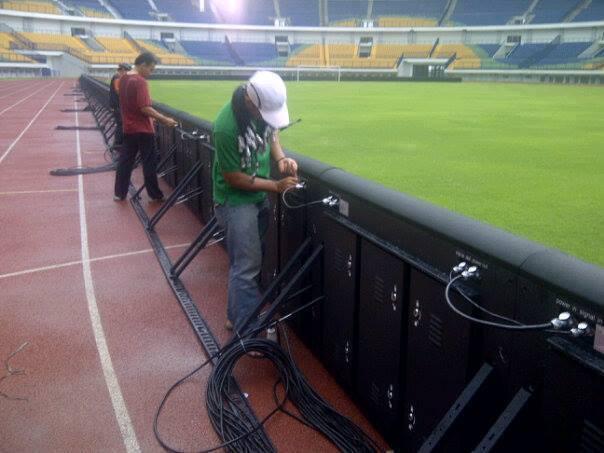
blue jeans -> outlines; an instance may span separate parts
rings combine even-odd
[[[258,204],[247,204],[235,206],[223,205],[216,206],[215,212],[218,223],[224,230],[226,235],[226,245],[230,263],[228,287],[228,295],[227,316],[237,332],[245,320],[260,302],[260,294],[258,280],[261,270],[265,236],[267,231],[270,212],[268,198]]]

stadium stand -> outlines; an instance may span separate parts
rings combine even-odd
[[[184,65],[184,66],[197,64],[192,58],[176,53],[172,53],[158,41],[140,40],[136,40],[136,44],[139,46],[140,50],[143,50],[151,52],[159,59],[161,64],[170,65]]]
[[[107,10],[96,0],[71,0],[67,1],[63,0],[63,4],[73,8],[82,13],[82,15],[89,17],[94,17],[103,18],[114,19],[114,16]]]
[[[598,21],[604,20],[604,1],[600,0],[593,0],[589,5],[576,16],[573,20],[573,22],[577,22]]]
[[[578,5],[578,0],[541,0],[537,5],[533,12],[535,16],[533,18],[531,22],[534,23],[561,23],[565,16],[573,10]]]
[[[58,50],[63,51],[67,49],[71,50],[84,52],[91,50],[78,38],[66,35],[41,33],[24,32],[20,34],[34,44],[34,48],[40,50]]]
[[[233,8],[230,2],[216,1],[213,4],[217,22],[223,23],[234,24],[261,25],[273,25],[276,17],[273,0],[239,0],[237,8]],[[302,7],[300,11],[304,10]]]
[[[210,65],[225,65],[229,66],[236,65],[224,42],[208,41],[181,41],[180,43],[189,55],[198,59],[201,64]]]
[[[28,12],[48,14],[55,14],[59,15],[63,14],[60,8],[51,2],[42,0],[30,1],[6,1],[0,2],[0,8]]]
[[[232,42],[231,45],[235,51],[242,59],[246,65],[253,65],[264,64],[270,66],[283,66],[283,61],[278,56],[276,48],[274,44],[266,43],[234,42]]]
[[[214,23],[215,19],[210,9],[203,12],[193,6],[192,2],[188,0],[154,0],[158,10],[169,15],[172,20],[177,22],[194,23]]]
[[[157,18],[152,15],[152,8],[147,0],[116,0],[111,2],[111,4],[125,19],[140,20],[154,20]]]
[[[97,36],[96,39],[107,51],[111,53],[124,54],[136,54],[138,50],[129,40],[124,38],[104,37]]]
[[[328,2],[328,17],[330,25],[345,26],[355,26],[359,24],[362,19],[366,18],[368,7],[368,0],[332,0]]]
[[[26,56],[21,55],[17,53],[12,50],[16,44],[15,39],[11,34],[4,32],[0,32],[0,62],[5,62],[35,63],[35,61]]]
[[[289,24],[293,26],[319,26],[320,22],[319,4],[319,0],[306,0],[302,2],[298,0],[279,0],[281,17],[288,19]]]
[[[553,65],[563,67],[568,67],[583,63],[577,58],[581,53],[587,49],[591,44],[590,42],[579,42],[575,43],[563,43],[555,45],[549,53],[536,61],[530,66],[535,67],[552,66]]]
[[[422,19],[432,19],[431,23],[436,23],[440,18],[444,12],[447,2],[446,0],[425,0],[421,1],[413,0],[373,0],[372,17],[377,18],[389,16],[401,18],[403,20],[412,20],[409,18]],[[391,26],[399,26],[397,25],[388,25]]]
[[[303,66],[326,66],[325,50],[323,45],[315,44],[316,45],[302,46],[287,60],[286,66],[290,67]]]
[[[513,17],[523,15],[528,9],[532,0],[507,0],[503,1],[497,0],[458,0],[453,13],[448,21],[454,24],[477,25],[500,25],[508,23]],[[549,3],[551,0],[546,0],[545,3]]]

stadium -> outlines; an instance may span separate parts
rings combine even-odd
[[[523,451],[604,452],[604,168],[601,108],[604,103],[604,0],[0,0],[0,217],[2,224],[0,283],[2,446],[7,451],[383,451],[420,452]],[[296,162],[296,186],[268,192],[258,301],[243,322],[231,323],[232,233],[226,234],[216,170],[222,150],[216,129],[223,108],[241,88],[283,146],[266,175],[253,173],[249,183],[284,180],[283,160]],[[151,55],[155,69],[148,82],[155,120],[150,159],[164,197],[155,195],[142,148],[125,198],[114,192],[126,147],[121,141],[126,114],[110,100],[118,65],[141,67],[140,55]],[[249,99],[254,78],[267,71],[280,76],[287,90],[288,123],[274,127],[263,117],[262,102],[274,86]]]

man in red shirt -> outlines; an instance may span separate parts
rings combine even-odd
[[[135,59],[135,68],[120,78],[119,98],[123,127],[125,145],[119,156],[116,174],[114,200],[119,201],[124,200],[127,194],[131,175],[137,154],[140,152],[142,158],[145,187],[151,199],[157,201],[163,201],[163,194],[158,184],[156,169],[156,157],[153,118],[169,127],[175,127],[178,123],[173,119],[165,116],[153,109],[146,79],[154,70],[158,60],[152,53],[144,52]]]

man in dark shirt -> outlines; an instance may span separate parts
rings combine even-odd
[[[116,128],[113,147],[114,146],[123,144],[123,135],[121,115],[119,103],[119,82],[121,77],[129,71],[131,70],[131,66],[125,62],[118,65],[117,73],[112,78],[110,84],[109,104],[113,112],[116,123]]]
[[[142,160],[145,185],[148,194],[152,200],[163,201],[163,194],[158,184],[156,169],[156,159],[154,131],[154,119],[169,127],[174,127],[178,124],[175,120],[164,115],[153,109],[146,79],[154,71],[157,61],[156,57],[152,53],[144,52],[135,59],[135,68],[120,78],[119,95],[119,100],[122,118],[125,145],[120,154],[116,174],[114,200],[119,201],[124,200],[127,194],[131,175],[137,154],[140,152]]]

